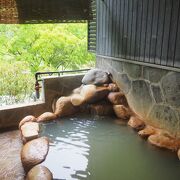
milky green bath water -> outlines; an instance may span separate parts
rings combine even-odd
[[[47,136],[51,141],[48,156],[43,164],[49,168],[53,174],[54,179],[65,180],[140,180],[180,180],[180,161],[177,159],[176,154],[168,151],[161,150],[148,144],[147,142],[139,137],[135,131],[126,126],[116,124],[113,118],[105,117],[99,117],[78,115],[77,117],[60,119],[46,124],[42,124],[42,131],[41,135]]]

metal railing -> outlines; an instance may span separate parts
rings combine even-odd
[[[42,76],[47,76],[45,75],[51,76],[55,74],[56,76],[60,77],[61,75],[73,73],[74,74],[80,73],[84,73],[88,71],[89,70],[91,69],[79,69],[77,70],[70,70],[60,71],[56,71],[40,72],[36,72],[35,75],[35,86],[36,98],[39,99],[40,97],[40,90],[41,86],[39,82],[43,81],[42,80]]]
[[[35,73],[35,88],[33,88],[34,87],[32,83],[33,83],[33,81],[29,82],[27,78],[27,83],[32,84],[32,90],[32,91],[29,92],[23,91],[23,94],[18,94],[18,97],[14,95],[10,94],[0,96],[0,108],[6,106],[17,104],[26,104],[41,100],[40,94],[41,96],[41,91],[42,83],[41,85],[42,80],[42,76],[49,76],[56,75],[58,77],[63,75],[70,74],[84,73],[88,71],[90,69],[78,69],[80,70],[76,70],[58,71],[40,72]]]

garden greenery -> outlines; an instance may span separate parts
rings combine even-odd
[[[0,96],[6,95],[15,96],[17,100],[21,98],[23,93],[24,95],[33,91],[34,83],[34,73],[38,71],[45,71],[75,69],[85,68],[93,66],[95,58],[93,54],[89,53],[87,50],[87,24],[51,24],[29,25],[0,25]]]

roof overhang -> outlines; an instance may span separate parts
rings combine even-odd
[[[49,23],[70,22],[79,22],[89,20],[92,18],[91,10],[90,3],[91,5],[91,0],[0,0],[0,23],[7,24],[22,24]]]

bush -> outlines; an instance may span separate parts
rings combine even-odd
[[[34,89],[34,83],[35,81],[33,75],[29,70],[27,67],[28,67],[28,63],[24,62],[16,62],[3,61],[5,62],[0,61],[0,96],[5,96],[7,95],[13,97],[17,101],[24,98],[27,95],[32,93]]]

